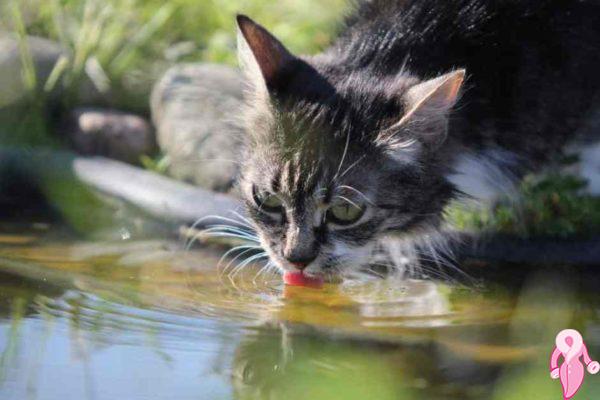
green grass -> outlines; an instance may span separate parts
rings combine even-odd
[[[123,108],[147,109],[147,97],[154,81],[172,63],[184,61],[202,61],[236,63],[236,42],[235,13],[245,13],[267,26],[293,51],[300,53],[311,53],[326,46],[332,39],[337,20],[341,19],[347,4],[346,0],[332,0],[325,2],[317,0],[170,0],[11,0],[0,3],[0,29],[15,32],[22,38],[27,34],[41,36],[59,41],[71,53],[59,61],[47,82],[42,82],[37,86],[49,92],[59,81],[65,88],[67,105],[76,103],[79,83],[85,74],[91,77],[95,85],[102,91],[114,93],[110,100],[113,105]],[[24,68],[24,78],[30,86],[35,86],[30,68]],[[25,42],[22,50],[27,50]]]
[[[587,195],[584,190],[587,183],[574,176],[555,172],[541,176],[531,175],[524,178],[519,187],[520,199],[515,201],[507,199],[502,200],[492,207],[478,209],[468,208],[455,204],[448,208],[447,213],[449,223],[456,228],[463,231],[487,231],[503,233],[526,237],[542,236],[557,237],[589,236],[600,232],[600,198]]]

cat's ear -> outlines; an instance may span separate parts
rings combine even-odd
[[[430,148],[434,148],[443,142],[446,137],[448,122],[448,115],[456,103],[465,77],[465,69],[460,69],[432,79],[421,82],[409,88],[404,95],[403,100],[406,111],[400,121],[386,131],[388,136],[399,135],[405,139],[401,143],[406,143],[406,137],[410,141],[416,141]]]
[[[409,161],[413,160],[423,147],[434,151],[446,138],[448,123],[448,116],[458,99],[461,88],[465,78],[465,70],[461,69],[446,74],[414,85],[407,90],[402,98],[406,111],[399,121],[378,135],[377,143],[384,146],[396,158]]]
[[[411,87],[404,96],[404,101],[407,106],[406,111],[399,124],[409,123],[435,113],[438,114],[447,114],[452,108],[456,102],[465,77],[465,69],[460,69],[432,79],[422,82]]]
[[[284,47],[282,43],[263,27],[244,15],[237,15],[238,33],[238,56],[241,68],[254,87],[259,90],[264,89],[270,89],[276,86],[277,82],[286,66],[296,58]]]

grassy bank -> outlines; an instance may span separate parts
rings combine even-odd
[[[586,182],[574,176],[555,172],[542,175],[530,175],[525,177],[519,185],[518,190],[519,196],[499,200],[493,207],[479,209],[472,207],[466,207],[456,204],[449,207],[447,211],[448,220],[457,230],[476,232],[486,231],[514,235],[525,238],[542,236],[562,238],[591,236],[600,233],[600,198],[590,196],[585,193]]]
[[[98,89],[115,93],[111,101],[123,108],[145,107],[148,92],[157,76],[172,63],[184,61],[208,61],[235,64],[235,13],[246,13],[267,26],[294,51],[301,53],[312,53],[330,42],[338,21],[347,5],[345,0],[320,1],[316,0],[280,0],[276,2],[267,0],[129,0],[10,0],[0,4],[0,29],[22,35],[36,35],[58,41],[71,52],[69,56],[59,60],[48,82],[41,83],[47,89],[59,80],[63,81],[72,98],[76,96],[77,86],[83,75],[88,74]],[[31,73],[26,73],[23,78],[31,80]]]

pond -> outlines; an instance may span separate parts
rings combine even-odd
[[[84,241],[62,228],[46,223],[2,225],[0,236],[0,399],[10,399],[344,399],[562,399],[559,381],[550,380],[547,364],[557,331],[574,327],[582,333],[592,358],[600,358],[600,298],[597,284],[569,268],[524,269],[514,265],[500,268],[498,275],[520,277],[495,284],[474,279],[467,285],[457,282],[375,280],[361,283],[328,284],[322,290],[282,286],[281,277],[261,270],[261,265],[250,265],[234,274],[225,273],[237,260],[219,260],[225,249],[214,247],[185,251],[182,242],[155,240]],[[600,377],[589,374],[576,398],[587,399],[600,392]]]

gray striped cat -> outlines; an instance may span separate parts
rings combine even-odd
[[[485,200],[509,189],[513,179],[555,157],[582,123],[599,89],[600,41],[600,5],[592,1],[573,1],[395,0],[362,1],[337,41],[320,55],[299,57],[292,54],[264,28],[243,15],[238,17],[238,53],[248,86],[245,116],[246,142],[240,181],[241,191],[261,243],[272,263],[284,271],[300,271],[309,276],[351,275],[382,263],[388,268],[403,271],[419,247],[433,257],[443,242],[438,232],[443,220],[443,211],[448,202],[462,195]]]

